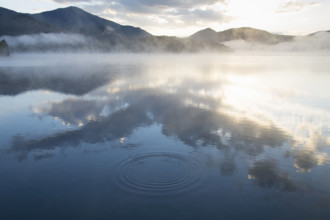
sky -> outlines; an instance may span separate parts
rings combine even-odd
[[[20,12],[33,13],[71,6],[76,6],[91,13],[123,25],[129,25],[140,27],[152,34],[185,37],[205,28],[211,28],[217,31],[240,27],[250,27],[262,29],[274,33],[285,34],[302,35],[324,30],[330,30],[330,0],[0,0],[0,6]]]

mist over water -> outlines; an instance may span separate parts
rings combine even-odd
[[[138,38],[125,42],[109,42],[94,38],[90,35],[86,35],[77,33],[47,33],[12,36],[0,36],[0,39],[6,39],[10,49],[13,53],[69,53],[138,53],[210,53],[208,52],[219,53],[236,52],[240,53],[244,52],[253,53],[294,53],[307,54],[316,53],[329,54],[330,50],[330,31],[322,31],[307,35],[301,36],[290,36],[290,39],[282,40],[275,42],[271,41],[272,34],[265,36],[258,36],[258,32],[254,29],[255,33],[250,36],[248,32],[239,33],[243,36],[238,39],[233,36],[232,39],[219,39],[207,33],[200,35],[195,40],[194,35],[186,38],[181,38],[162,36],[155,36],[147,38]]]
[[[14,54],[10,57],[0,59],[0,193],[0,219],[133,219],[189,219],[328,219],[330,215],[330,157],[330,66],[328,53],[285,53],[280,49],[275,53],[230,53],[168,54],[36,53]]]
[[[234,51],[239,52],[256,52],[263,53],[267,52],[280,53],[299,53],[303,54],[314,53],[324,53],[329,54],[330,50],[330,32],[318,32],[311,35],[302,36],[298,36],[294,37],[292,41],[278,43],[273,45],[268,45],[249,42],[242,40],[235,40],[224,42],[224,46],[225,45],[230,48]]]

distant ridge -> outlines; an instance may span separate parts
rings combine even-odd
[[[330,33],[330,30],[325,30],[327,31],[319,31],[312,33],[306,36],[313,36],[317,34],[326,33]]]
[[[210,28],[207,28],[197,32],[188,37],[183,38],[164,36],[155,36],[140,28],[127,25],[122,25],[89,13],[77,7],[70,6],[66,8],[61,8],[49,11],[33,14],[20,13],[4,8],[0,7],[0,36],[10,38],[7,41],[12,51],[46,51],[50,50],[57,51],[68,51],[72,50],[79,51],[83,50],[100,51],[121,51],[144,52],[187,52],[210,51],[231,51],[226,42],[230,41],[241,40],[249,43],[269,45],[273,45],[285,42],[289,42],[295,40],[296,36],[275,34],[262,30],[249,27],[234,28],[218,32]],[[37,45],[29,43],[25,44],[23,40],[16,40],[13,38],[28,34],[23,39],[30,39],[30,42],[37,42]],[[319,33],[330,33],[330,30],[305,35],[306,39]]]
[[[263,30],[251,28],[252,27],[244,27],[240,28],[234,28],[219,32],[215,32],[215,31],[209,28],[200,31],[190,36],[190,38],[201,40],[205,39],[206,40],[210,40],[214,41],[223,42],[234,40],[244,40],[248,42],[254,42],[266,44],[276,44],[281,42],[290,41],[294,38],[294,36],[284,35],[273,34]]]
[[[202,30],[198,32],[197,32],[189,37],[190,38],[196,40],[200,40],[214,42],[218,42],[219,40],[219,36],[217,32],[210,28],[205,28],[207,29]]]

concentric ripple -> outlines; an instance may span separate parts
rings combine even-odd
[[[118,178],[120,186],[122,189],[132,192],[147,195],[173,195],[186,192],[193,189],[198,186],[201,180],[201,163],[194,159],[188,155],[172,153],[151,153],[149,154],[138,155],[125,161],[119,166],[118,173]]]

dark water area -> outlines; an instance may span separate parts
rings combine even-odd
[[[216,55],[212,54],[189,55],[71,54],[26,54],[0,59],[0,219],[267,219],[330,219],[330,64],[328,55],[261,55],[233,54]]]

